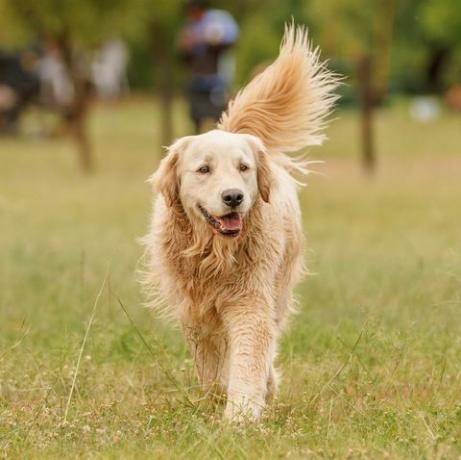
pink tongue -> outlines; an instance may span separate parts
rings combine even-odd
[[[241,228],[241,218],[239,214],[237,213],[232,213],[225,216],[220,217],[219,220],[222,227],[227,230],[236,230]]]

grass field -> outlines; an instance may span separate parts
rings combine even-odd
[[[0,457],[13,458],[342,458],[461,458],[461,134],[459,116],[447,114],[431,124],[421,125],[409,121],[404,103],[379,114],[377,132],[381,168],[374,181],[362,177],[357,159],[358,129],[355,113],[340,113],[328,132],[330,140],[324,148],[311,150],[311,158],[326,160],[301,194],[309,248],[307,258],[312,273],[298,289],[301,308],[283,342],[279,362],[284,374],[279,397],[261,424],[245,428],[229,427],[220,420],[221,410],[197,392],[192,363],[178,331],[161,323],[144,307],[136,276],[141,249],[136,239],[146,231],[150,206],[150,187],[144,182],[159,161],[158,112],[147,103],[131,102],[118,107],[97,107],[91,122],[97,153],[98,171],[88,178],[78,172],[72,146],[66,140],[0,139]],[[188,128],[178,109],[178,136]],[[81,357],[70,404],[69,399],[80,351]],[[121,299],[136,328],[119,305]],[[92,318],[84,349],[81,343]]]

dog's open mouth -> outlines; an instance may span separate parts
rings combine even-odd
[[[242,219],[240,214],[236,212],[232,212],[228,214],[219,217],[211,215],[206,209],[199,205],[199,208],[208,223],[213,229],[215,232],[225,236],[232,237],[238,236],[242,228]]]

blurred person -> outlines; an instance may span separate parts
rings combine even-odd
[[[37,100],[39,92],[39,82],[36,75],[31,67],[31,53],[26,50],[20,53],[14,54],[0,52],[0,132],[9,133],[14,133],[17,131],[18,121],[21,114],[28,105]]]
[[[124,42],[118,38],[114,38],[105,42],[97,54],[92,66],[92,73],[94,83],[98,96],[109,99],[117,98],[128,86],[127,74],[126,73],[129,57],[127,48]]]
[[[43,104],[48,107],[57,107],[61,108],[70,106],[74,98],[74,87],[65,65],[61,50],[53,40],[45,38],[42,44],[43,50],[43,54],[37,66],[37,73],[39,77],[41,85],[41,99]]]
[[[207,8],[207,2],[203,0],[189,0],[186,6],[187,21],[179,36],[179,50],[189,70],[187,89],[187,97],[195,132],[200,133],[203,128],[203,124],[208,118],[216,122],[227,105],[228,97],[228,92],[233,76],[233,63],[228,51],[236,43],[239,33],[238,26],[231,15],[225,11]]]

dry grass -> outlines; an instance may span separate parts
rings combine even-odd
[[[314,150],[311,155],[328,161],[320,169],[327,177],[313,176],[302,194],[312,276],[298,289],[302,307],[283,343],[279,362],[285,373],[280,396],[261,425],[240,429],[221,423],[221,409],[197,392],[192,364],[179,334],[162,325],[143,307],[135,272],[141,249],[135,240],[146,230],[150,204],[149,187],[144,182],[158,161],[158,115],[154,107],[140,102],[96,110],[92,124],[98,152],[99,171],[90,178],[77,174],[72,149],[66,141],[0,140],[0,456],[28,458],[281,458],[458,458],[461,453],[461,215],[459,211],[461,163],[459,117],[447,114],[431,125],[417,125],[408,120],[403,104],[381,114],[377,123],[382,171],[373,182],[361,177],[354,155],[357,149],[356,115],[346,112],[331,128],[326,148]],[[108,265],[111,269],[83,349],[81,344]],[[65,414],[80,350],[83,352],[66,421]],[[143,343],[116,299],[120,299],[149,346]],[[179,118],[180,134],[187,128],[183,118]]]

